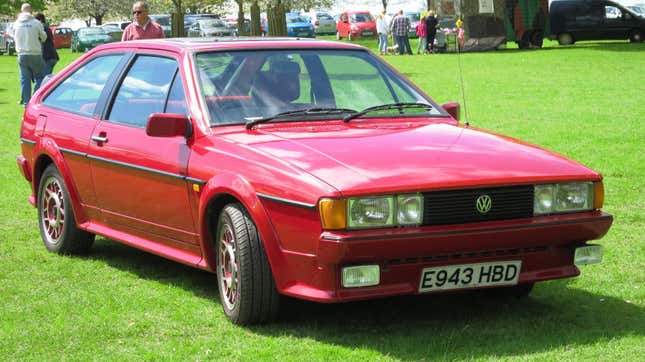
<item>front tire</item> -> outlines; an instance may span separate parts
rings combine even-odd
[[[639,30],[635,30],[633,31],[632,31],[629,37],[630,42],[634,43],[638,43],[643,42],[643,33]]]
[[[39,187],[37,208],[40,233],[46,248],[51,252],[62,254],[78,254],[87,252],[93,243],[95,235],[82,230],[77,227],[71,204],[69,195],[63,179],[54,164],[47,167],[42,175]]]
[[[558,35],[558,41],[559,45],[570,45],[574,43],[574,41],[572,35],[568,33],[562,33]]]
[[[222,306],[228,319],[235,324],[246,325],[272,321],[277,316],[279,299],[272,273],[262,241],[252,220],[244,208],[238,202],[225,206],[220,215],[217,227],[215,244],[217,255],[217,276],[219,293]]]

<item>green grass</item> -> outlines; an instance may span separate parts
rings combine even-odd
[[[242,329],[227,322],[221,309],[213,276],[101,238],[87,257],[63,257],[47,253],[39,238],[35,209],[28,204],[29,187],[17,170],[15,158],[19,153],[19,131],[22,108],[15,104],[19,97],[16,57],[0,56],[0,301],[0,354],[3,360],[260,360],[545,360],[641,360],[645,354],[645,269],[644,216],[645,162],[642,154],[645,130],[641,123],[645,114],[645,44],[610,42],[559,47],[547,42],[547,49],[536,51],[508,50],[460,55],[470,124],[551,148],[605,174],[606,210],[615,216],[614,226],[601,242],[605,247],[604,263],[583,268],[579,278],[538,284],[529,300],[518,301],[490,298],[478,293],[397,298],[339,305],[325,305],[289,301],[277,324]],[[458,58],[454,53],[428,56],[389,56],[384,58],[441,103],[461,100]],[[69,63],[76,55],[61,50],[62,64]]]

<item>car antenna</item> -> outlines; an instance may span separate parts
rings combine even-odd
[[[463,76],[460,53],[461,55],[459,40],[459,34],[465,30],[462,29],[463,23],[460,18],[457,21],[458,32],[455,38],[455,42],[456,42],[455,46],[457,53],[458,64],[460,80],[460,85],[462,97],[463,106],[465,119],[464,125],[469,126],[469,120],[468,116],[466,103],[465,90]]]

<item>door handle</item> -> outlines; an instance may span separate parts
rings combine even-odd
[[[107,136],[105,136],[95,135],[91,137],[91,140],[98,144],[105,143],[109,142]]]

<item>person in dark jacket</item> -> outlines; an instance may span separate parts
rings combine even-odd
[[[426,36],[427,42],[426,44],[428,53],[432,53],[434,44],[434,39],[435,39],[438,22],[437,18],[436,18],[434,13],[431,9],[427,15],[425,20],[426,28]]]
[[[45,66],[42,72],[42,77],[51,74],[55,65],[59,61],[59,56],[55,48],[53,40],[53,35],[49,26],[46,22],[44,14],[38,12],[34,17],[42,23],[47,37],[45,41],[42,45],[42,55],[45,65]]]

